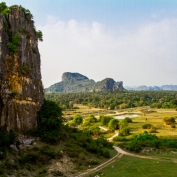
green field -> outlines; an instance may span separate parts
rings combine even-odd
[[[115,162],[102,169],[96,173],[90,174],[92,175],[87,175],[87,177],[93,177],[97,175],[99,176],[112,177],[176,177],[177,175],[177,163],[174,163],[169,161],[151,160],[147,159],[143,159],[135,157],[125,156],[125,155]]]

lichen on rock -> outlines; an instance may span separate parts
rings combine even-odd
[[[41,79],[40,64],[40,56],[38,48],[38,37],[37,32],[35,28],[31,13],[27,10],[20,6],[7,7],[7,5],[3,11],[0,7],[0,125],[5,126],[8,130],[13,129],[18,132],[21,133],[35,127],[37,124],[37,113],[41,106],[43,102],[44,96],[44,91]]]

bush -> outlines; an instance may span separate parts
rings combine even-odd
[[[73,122],[72,120],[73,124],[78,125],[82,124],[83,120],[82,116],[78,114],[76,114],[75,116],[74,114]]]
[[[126,136],[130,135],[130,129],[127,127],[122,128],[119,132],[119,135],[122,136]]]
[[[176,127],[175,123],[172,123],[171,126],[171,128],[176,128]]]
[[[50,148],[51,147],[44,145],[46,146],[39,147],[41,148],[35,147],[31,149],[29,150],[31,151],[24,151],[20,152],[20,158],[19,156],[18,160],[21,165],[30,164],[44,164],[49,163],[47,162],[51,159],[55,159],[57,155],[57,152],[56,152]]]
[[[97,120],[94,115],[90,114],[92,115],[89,115],[86,119],[85,117],[84,124],[87,125],[91,125],[97,122]]]
[[[131,142],[127,148],[128,150],[136,152],[140,152],[141,149],[145,147],[151,147],[160,148],[158,147],[162,144],[161,143],[156,135],[152,135],[147,132],[144,132],[144,133],[137,135],[133,138]]]
[[[83,130],[83,131],[88,133],[93,136],[97,136],[100,135],[101,132],[99,127],[95,126],[86,126]]]
[[[21,67],[21,73],[24,75],[29,74],[30,68],[31,67],[27,64],[26,64],[22,66]]]
[[[74,129],[73,128],[73,132],[70,135],[70,141],[72,141],[72,145],[66,149],[68,153],[68,149],[72,149],[74,150],[69,150],[70,155],[73,156],[78,157],[79,155],[78,151],[79,152],[80,151],[78,146],[82,147],[83,148],[89,152],[102,156],[108,156],[106,151],[107,149],[112,147],[112,143],[108,142],[107,140],[102,137],[101,138],[97,138],[96,140],[92,138],[89,134],[80,130]],[[77,152],[76,150],[77,148]]]
[[[143,127],[141,128],[145,129],[149,129],[153,126],[150,124],[145,124],[141,126]]]
[[[166,125],[170,125],[174,123],[175,123],[175,118],[173,117],[164,117],[163,120],[164,121]]]
[[[156,128],[152,127],[149,131],[149,133],[157,133],[157,132]]]
[[[42,31],[38,30],[37,32],[36,30],[36,35],[39,40],[39,41],[43,41],[43,36]]]
[[[0,151],[4,152],[2,155],[1,153],[0,156],[0,158],[2,158],[6,155],[5,154],[4,155],[5,151],[15,140],[16,136],[15,132],[12,130],[11,130],[8,132],[5,127],[0,127]]]
[[[11,42],[9,42],[7,46],[8,46],[8,48],[10,51],[11,55],[14,55],[15,52],[17,52],[18,47],[20,39],[21,39],[21,36],[18,34],[17,34],[13,36],[12,35]]]
[[[114,137],[113,140],[114,142],[118,141],[122,141],[120,142],[125,141],[129,141],[126,137],[118,136]]]
[[[131,118],[127,117],[123,119],[124,122],[131,123],[133,122]]]

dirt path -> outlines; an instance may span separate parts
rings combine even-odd
[[[111,137],[107,139],[107,140],[111,142],[113,139],[115,137],[119,135],[118,131],[115,131],[114,135]],[[108,131],[110,129],[100,126],[99,127],[99,128],[105,131]]]
[[[112,141],[114,137],[118,136],[120,134],[116,131],[115,130],[115,134],[111,137],[107,139],[107,140],[111,142]]]
[[[123,154],[124,155],[135,157],[149,159],[160,159],[155,157],[149,156],[138,155],[136,154],[130,153],[125,151],[119,147],[113,146],[115,150],[119,153]]]
[[[83,176],[91,174],[103,168],[112,163],[116,160],[122,157],[123,154],[118,153],[117,155],[107,161],[100,165],[92,169],[90,169],[83,173],[76,176],[74,177],[85,177]]]
[[[108,131],[108,129],[104,127],[100,126],[99,127],[99,128],[105,131]]]
[[[120,158],[124,155],[126,155],[136,157],[150,159],[159,159],[157,158],[151,157],[138,155],[127,152],[118,147],[114,146],[113,147],[118,153],[118,154],[109,160],[102,164],[92,169],[90,169],[83,173],[76,176],[77,177],[83,177],[87,175],[91,174],[99,170],[100,170],[108,165],[112,163],[116,160]]]

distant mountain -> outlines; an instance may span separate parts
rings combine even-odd
[[[177,85],[165,85],[161,86],[162,89],[165,90],[177,90]]]
[[[172,90],[170,91],[174,90],[173,91],[177,90],[177,85],[170,85],[156,86],[150,86],[148,87],[144,85],[143,86],[133,87],[125,86],[125,89],[128,90],[143,91],[147,91],[145,90],[149,91],[148,90],[156,91],[160,90],[158,91],[163,90],[170,90],[168,91]]]
[[[116,82],[111,78],[107,78],[101,81],[97,82],[93,81],[95,80],[90,79],[83,75],[78,73],[74,73],[66,72],[62,74],[62,81],[54,84],[47,88],[45,90],[46,93],[65,92],[88,92],[99,91],[103,91],[112,90],[110,91],[117,90],[121,91],[125,90],[123,87],[123,83],[122,81],[118,82]]]

